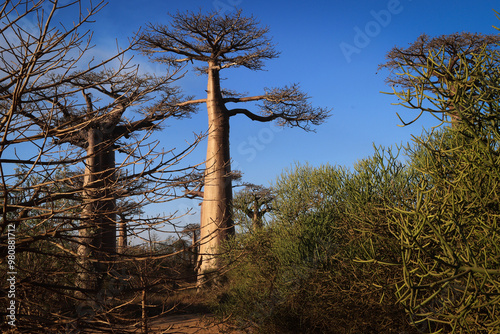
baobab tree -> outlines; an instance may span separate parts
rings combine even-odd
[[[244,221],[249,219],[251,224],[250,225],[251,229],[255,231],[261,229],[264,225],[264,216],[272,211],[273,207],[272,203],[275,197],[272,192],[272,189],[263,187],[263,186],[251,184],[246,184],[244,189],[238,192],[234,199],[233,208],[237,211],[241,213],[241,220]]]
[[[463,32],[433,37],[423,34],[406,48],[395,47],[386,54],[387,61],[378,68],[391,70],[385,82],[393,87],[394,93],[402,100],[400,104],[420,111],[419,117],[423,112],[430,112],[441,120],[451,122],[454,126],[463,116],[464,110],[455,103],[455,96],[462,94],[458,90],[468,90],[474,86],[474,77],[469,74],[478,70],[479,66],[483,60],[477,57],[484,51],[489,52],[499,48],[500,36],[495,34],[487,35],[476,33]],[[440,100],[444,98],[447,102],[444,108]],[[460,80],[465,78],[470,81],[465,84]],[[417,118],[409,122],[402,122],[406,125],[413,123]],[[431,102],[430,104],[423,101]]]
[[[204,178],[204,193],[201,216],[200,257],[199,273],[204,273],[217,269],[216,253],[221,241],[234,232],[231,210],[232,192],[230,146],[229,133],[231,116],[243,115],[254,121],[264,122],[277,121],[278,125],[296,127],[311,131],[311,125],[318,125],[328,117],[329,110],[325,108],[315,108],[309,103],[307,94],[300,91],[298,85],[280,88],[266,88],[264,94],[255,96],[239,96],[221,88],[220,72],[229,68],[244,67],[250,70],[262,70],[264,61],[279,57],[268,35],[268,28],[260,26],[259,22],[252,17],[243,17],[241,11],[224,15],[214,12],[205,14],[189,12],[172,15],[170,25],[150,24],[140,38],[139,44],[142,51],[156,61],[171,65],[177,65],[188,62],[200,62],[201,66],[194,69],[208,76],[206,98],[189,101],[185,103],[205,103],[208,115],[208,136],[205,173]],[[261,100],[260,110],[254,112],[245,108],[228,108],[227,103],[241,103]]]
[[[183,117],[193,111],[192,104],[181,105],[179,90],[171,85],[175,78],[175,72],[162,77],[139,75],[136,68],[128,68],[127,63],[122,62],[116,70],[86,71],[66,80],[62,85],[49,85],[52,81],[56,82],[63,81],[57,76],[39,79],[47,82],[47,89],[37,91],[32,97],[30,103],[17,111],[42,131],[46,131],[58,146],[69,144],[85,151],[82,196],[83,206],[78,254],[79,259],[77,287],[82,291],[99,291],[100,282],[96,281],[96,277],[103,277],[110,272],[110,265],[103,266],[102,263],[112,264],[111,257],[117,253],[116,242],[117,215],[122,211],[116,205],[117,199],[134,195],[129,189],[135,188],[129,184],[135,182],[137,177],[144,178],[165,168],[172,163],[172,159],[158,159],[154,166],[148,160],[152,159],[154,154],[143,155],[135,151],[139,146],[127,144],[126,139],[140,132],[150,132],[159,128],[161,122],[170,117]],[[126,170],[130,165],[137,164],[142,159],[149,170],[118,178],[118,169]],[[117,163],[116,152],[120,152],[126,157],[123,162]],[[134,110],[135,114],[130,114],[129,109]]]
[[[137,195],[132,190],[139,174],[142,179],[163,169],[173,162],[170,158],[163,162],[161,157],[155,165],[149,165],[148,170],[117,178],[118,169],[127,169],[127,165],[136,164],[141,160],[147,161],[153,158],[154,154],[142,155],[134,151],[139,147],[125,143],[127,139],[140,132],[148,132],[158,129],[162,121],[170,117],[182,118],[194,110],[191,105],[179,106],[179,91],[170,85],[175,81],[173,73],[160,78],[147,75],[139,75],[136,70],[128,71],[123,67],[115,71],[91,72],[69,81],[66,86],[76,94],[81,93],[85,102],[80,108],[71,105],[70,99],[74,94],[66,96],[64,100],[59,99],[45,98],[56,111],[51,123],[37,118],[39,127],[50,129],[61,124],[70,124],[74,130],[56,137],[56,144],[68,143],[86,151],[85,170],[83,184],[83,215],[79,252],[81,272],[84,277],[95,276],[92,272],[108,273],[111,268],[101,266],[92,271],[89,265],[89,258],[95,258],[109,262],[111,257],[117,253],[116,240],[117,215],[122,216],[124,211],[116,205],[117,199]],[[99,290],[96,282],[80,279],[80,287],[85,290]],[[138,119],[129,120],[124,114],[133,108]],[[116,152],[126,155],[125,162],[116,163]],[[153,104],[145,104],[156,97]],[[129,212],[131,208],[123,208]]]
[[[159,151],[150,136],[152,131],[159,130],[164,119],[184,117],[193,110],[194,104],[184,104],[178,89],[171,86],[177,76],[175,71],[164,76],[140,75],[138,69],[123,59],[130,47],[116,51],[116,56],[101,60],[83,61],[91,46],[91,32],[83,30],[105,4],[77,1],[30,1],[8,1],[0,6],[0,249],[3,259],[7,253],[10,235],[15,231],[16,252],[18,329],[33,332],[45,331],[48,325],[62,326],[77,319],[61,318],[61,307],[69,301],[78,309],[79,301],[75,302],[75,295],[83,299],[95,297],[101,281],[116,260],[116,225],[119,215],[121,221],[135,219],[135,225],[145,230],[169,221],[170,216],[154,218],[130,217],[146,204],[170,200],[176,197],[171,190],[180,183],[178,175],[190,172],[191,168],[178,165],[190,148],[180,151]],[[0,275],[5,284],[7,271],[4,260]],[[103,307],[94,309],[95,313],[110,311]],[[143,262],[155,255],[139,256]],[[68,26],[59,21],[73,19]],[[7,298],[0,298],[3,305]],[[193,144],[200,138],[194,137]]]

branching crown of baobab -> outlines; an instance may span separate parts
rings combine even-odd
[[[149,24],[147,32],[142,35],[139,43],[141,50],[155,61],[175,65],[185,62],[201,61],[207,64],[195,69],[205,74],[209,68],[220,70],[232,67],[245,67],[251,70],[261,70],[264,66],[263,61],[279,57],[279,55],[267,34],[269,29],[265,27],[261,28],[260,23],[252,17],[243,17],[240,11],[235,14],[222,16],[217,13],[206,14],[187,12],[186,14],[180,13],[171,16],[172,20],[170,26]],[[330,110],[326,108],[313,108],[309,102],[308,94],[301,92],[297,84],[280,88],[266,88],[264,95],[245,97],[239,97],[235,94],[227,94],[225,90],[221,90],[224,96],[223,101],[236,103],[240,102],[263,101],[258,114],[251,112],[247,109],[239,108],[229,110],[229,116],[242,114],[255,121],[266,122],[276,120],[280,126],[286,125],[311,130],[310,125],[317,125],[322,123],[329,115]],[[204,99],[190,101],[203,104]]]
[[[253,70],[260,70],[263,66],[262,60],[275,58],[279,55],[274,49],[270,39],[266,36],[269,28],[260,28],[259,23],[252,17],[248,18],[242,17],[240,12],[233,16],[219,16],[217,12],[206,15],[200,13],[196,14],[191,12],[185,14],[179,13],[172,15],[172,21],[170,28],[162,25],[148,25],[149,31],[142,36],[143,44],[143,51],[155,57],[157,61],[175,64],[186,61],[198,60],[204,62],[215,62],[220,69],[237,66],[243,66]],[[168,52],[165,56],[164,52]]]

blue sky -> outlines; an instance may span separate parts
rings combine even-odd
[[[423,129],[439,124],[434,118],[426,117],[408,127],[399,127],[398,112],[408,120],[415,115],[403,108],[391,105],[397,98],[380,93],[391,89],[384,82],[387,72],[377,72],[378,65],[384,62],[385,55],[392,47],[408,45],[423,33],[433,36],[465,31],[496,34],[493,25],[500,25],[492,9],[500,10],[500,4],[492,0],[471,1],[431,0],[335,1],[327,0],[307,1],[215,0],[153,1],[111,1],[97,17],[95,42],[98,48],[104,45],[114,45],[114,40],[123,41],[147,22],[169,24],[169,14],[178,11],[209,11],[219,9],[226,12],[234,11],[234,5],[243,10],[243,15],[253,15],[264,25],[269,27],[271,36],[281,54],[278,59],[268,61],[265,71],[254,72],[242,69],[225,70],[223,87],[254,95],[262,94],[264,87],[273,87],[297,83],[310,95],[313,104],[334,109],[331,117],[313,133],[291,128],[280,129],[271,124],[253,122],[241,116],[231,119],[231,151],[234,167],[244,172],[244,181],[268,186],[287,168],[298,162],[315,166],[323,164],[340,165],[350,167],[357,161],[373,153],[373,144],[387,146],[409,142],[412,135],[420,135]],[[207,130],[206,112],[201,105],[199,113],[191,119],[172,122],[159,137],[166,148],[182,139],[190,139],[193,133]],[[187,94],[192,94],[199,98],[205,97],[206,77],[189,74],[179,83]],[[164,70],[157,64],[148,64],[138,57],[143,69],[158,72]],[[206,152],[204,142],[191,158],[202,161]]]
[[[243,15],[252,15],[269,29],[281,57],[267,62],[265,71],[253,72],[245,69],[225,70],[222,86],[251,95],[261,95],[264,87],[276,87],[297,83],[309,94],[314,105],[332,108],[332,116],[313,133],[291,128],[280,129],[271,124],[253,122],[242,116],[233,117],[231,125],[231,151],[234,167],[244,172],[244,181],[268,186],[287,168],[298,162],[317,166],[323,164],[339,165],[350,167],[357,161],[373,153],[373,144],[387,146],[409,142],[412,135],[420,135],[423,129],[438,124],[432,117],[425,117],[411,126],[402,128],[396,113],[400,112],[408,120],[415,115],[403,108],[391,105],[397,98],[380,93],[391,89],[384,82],[387,72],[376,73],[378,65],[384,62],[385,55],[392,47],[408,45],[423,33],[433,36],[465,31],[497,34],[492,25],[500,25],[492,9],[500,10],[500,3],[492,0],[469,1],[433,0],[378,0],[336,1],[328,0],[306,1],[218,0],[150,0],[146,1],[110,0],[108,5],[95,17],[96,22],[88,27],[94,31],[92,56],[103,57],[114,53],[116,42],[125,47],[129,38],[148,22],[166,24],[170,23],[168,14],[186,10],[197,11],[221,10],[228,13],[238,8],[243,9]],[[192,134],[207,131],[207,119],[204,107],[200,106],[199,112],[190,119],[168,122],[168,127],[156,136],[165,148],[182,147],[185,141],[193,138]],[[189,95],[204,98],[207,78],[190,73],[177,83]],[[142,71],[160,73],[166,69],[162,65],[148,63],[144,57],[137,56],[133,59],[140,64]],[[190,162],[202,162],[205,157],[205,142],[190,157]],[[191,206],[190,202],[179,202],[173,210]]]
[[[234,164],[244,172],[245,180],[266,185],[294,162],[308,162],[313,165],[326,163],[350,166],[358,160],[371,154],[373,143],[387,146],[409,141],[411,134],[420,134],[423,128],[437,124],[431,117],[405,128],[398,127],[397,111],[411,119],[412,113],[390,104],[396,102],[395,97],[379,93],[390,90],[384,83],[387,72],[377,73],[377,66],[384,62],[385,54],[394,46],[405,46],[424,32],[432,36],[464,31],[488,33],[497,33],[491,26],[499,24],[492,9],[500,6],[496,1],[413,1],[409,0],[357,1],[278,1],[222,0],[147,1],[141,2],[128,0],[110,2],[96,18],[96,46],[110,44],[116,38],[123,40],[148,22],[169,24],[169,13],[186,10],[205,11],[220,9],[229,13],[235,5],[243,10],[244,15],[254,15],[263,25],[267,25],[281,55],[278,59],[268,61],[265,71],[253,72],[245,69],[225,70],[223,86],[252,95],[261,94],[264,87],[273,87],[298,82],[303,90],[309,93],[315,105],[332,108],[332,116],[312,134],[298,129],[273,129],[274,125],[246,120],[244,116],[233,118],[231,126],[231,145]],[[202,105],[199,112],[190,120],[176,122],[163,133],[166,148],[169,136],[182,137],[185,131],[201,132],[206,128],[206,116]],[[188,75],[185,79],[178,82],[188,94],[203,98],[206,81],[204,76]],[[159,64],[144,65],[157,72]],[[359,36],[359,31],[365,32],[365,38]],[[205,147],[200,147],[201,158]]]

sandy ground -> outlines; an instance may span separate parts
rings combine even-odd
[[[225,333],[241,333],[243,332],[229,331],[222,325],[218,325],[211,323],[209,315],[186,314],[184,315],[173,315],[151,321],[149,326],[152,333],[158,334],[191,333],[202,334]]]

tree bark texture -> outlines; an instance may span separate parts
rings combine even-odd
[[[208,72],[207,105],[209,130],[207,148],[207,155],[205,175],[204,192],[200,225],[200,249],[198,257],[199,274],[210,272],[217,269],[217,259],[215,255],[219,252],[221,241],[226,239],[228,235],[234,234],[234,229],[231,209],[232,191],[229,140],[229,117],[228,112],[223,102],[220,86],[219,67],[215,64],[210,62]]]
[[[125,250],[127,246],[128,241],[127,240],[127,224],[125,221],[121,221],[118,225],[118,240],[117,249],[119,253],[123,253]]]
[[[79,232],[80,238],[80,244],[78,248],[77,279],[77,287],[86,290],[96,292],[100,289],[100,285],[104,276],[111,268],[109,264],[111,259],[116,253],[116,202],[113,192],[115,180],[115,152],[103,139],[103,133],[99,129],[89,128],[87,137],[88,139],[87,156],[85,168],[83,200],[84,204],[82,215],[81,228]]]

